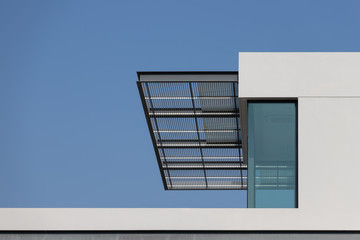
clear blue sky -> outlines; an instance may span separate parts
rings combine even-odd
[[[239,191],[164,191],[136,85],[136,70],[237,70],[237,52],[242,51],[360,51],[360,1],[303,0],[299,1],[242,1],[238,0],[212,1],[135,1],[101,1],[81,0],[35,1],[0,0],[0,207],[246,207],[246,193]]]

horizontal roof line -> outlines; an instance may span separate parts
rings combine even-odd
[[[140,75],[199,75],[216,74],[229,75],[238,74],[238,71],[137,71],[137,76],[140,81]]]
[[[214,129],[212,130],[202,129],[197,130],[199,131],[195,130],[155,130],[152,132],[161,133],[195,133],[200,132],[217,133],[230,133],[239,131],[239,129]]]
[[[221,164],[221,165],[226,164],[233,164],[241,166],[247,166],[247,164],[244,164],[238,160],[236,161],[165,161],[162,163],[169,166],[170,165],[177,165],[175,164],[182,165],[180,164],[187,165],[206,164],[218,165]],[[161,158],[164,160],[166,158]]]
[[[241,148],[242,146],[242,144],[204,144],[160,144],[162,143],[156,145],[159,148],[182,148],[186,149],[191,148],[228,148]]]
[[[160,156],[161,159],[165,159],[166,157],[166,160],[173,159],[240,159],[238,158],[242,159],[244,157],[240,156],[165,156],[167,157]],[[215,161],[210,161],[213,162],[217,162]],[[218,162],[222,162],[224,161],[220,161]]]
[[[246,180],[247,178],[247,176],[242,176],[244,177],[238,176],[206,176],[206,179],[242,179]],[[169,179],[170,177],[172,180],[175,179],[205,179],[205,177],[203,176],[171,176],[171,177],[166,176],[165,178]]]
[[[246,184],[242,185],[238,184],[234,185],[226,184],[214,184],[210,185],[210,184],[207,185],[203,184],[199,184],[195,185],[195,184],[192,185],[188,184],[190,185],[185,184],[187,185],[181,184],[183,185],[177,184],[173,184],[175,185],[169,186],[169,189],[180,188],[184,188],[184,190],[190,188],[206,188],[204,189],[210,188],[214,188],[212,187],[219,188],[225,188],[223,187],[231,188],[235,188],[244,189],[244,191],[247,187],[247,185]],[[225,189],[223,190],[227,190],[229,189]]]
[[[162,166],[164,170],[192,170],[190,171],[199,170],[247,170],[247,166],[204,166],[197,166],[199,167],[191,166],[187,166],[189,167],[183,166],[169,166],[167,167],[163,165],[164,166]]]
[[[221,100],[225,99],[234,101],[233,100],[238,97],[236,96],[193,96],[195,97],[187,96],[154,96],[150,97],[145,97],[146,100],[150,100],[148,99],[155,100],[189,100],[193,99],[208,100]]]

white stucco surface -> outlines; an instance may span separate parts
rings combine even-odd
[[[244,97],[276,97],[323,96],[327,97],[342,96],[360,96],[360,52],[355,52],[348,53],[340,52],[316,52],[285,52],[279,53],[269,52],[265,53],[257,52],[258,53],[241,52],[239,55],[239,96]]]

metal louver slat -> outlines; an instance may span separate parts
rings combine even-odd
[[[241,135],[239,119],[239,110],[237,102],[237,82],[207,81],[191,81],[173,82],[169,80],[169,82],[139,81],[138,85],[154,146],[157,158],[164,183],[165,189],[172,190],[247,190],[247,165],[243,162],[241,144]]]

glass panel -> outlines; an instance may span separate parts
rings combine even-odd
[[[249,102],[248,107],[248,207],[255,208],[295,208],[297,203],[297,183],[296,143],[296,103],[292,102]]]

